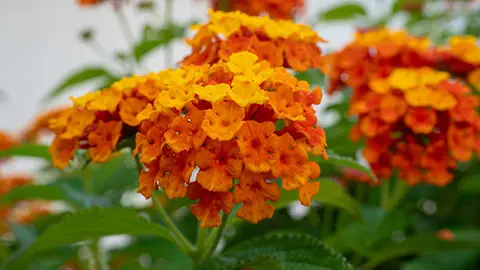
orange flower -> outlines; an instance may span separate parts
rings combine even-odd
[[[85,7],[93,6],[101,3],[105,1],[106,0],[77,0],[80,6]]]
[[[240,177],[240,183],[236,185],[234,192],[234,203],[243,203],[242,207],[239,210],[236,215],[241,218],[255,224],[264,219],[273,217],[274,207],[267,203],[267,200],[275,202],[279,199],[280,194],[280,190],[277,184],[273,183],[267,183],[264,176],[261,174],[244,171]]]
[[[89,146],[88,152],[91,159],[96,162],[103,162],[107,161],[110,156],[115,149],[119,138],[121,134],[122,123],[117,121],[113,121],[107,122],[99,121],[96,125],[95,129],[88,135],[88,140]]]
[[[289,86],[285,85],[278,88],[277,91],[268,93],[270,98],[269,103],[272,107],[276,114],[278,118],[293,120],[294,121],[305,120],[305,116],[303,114],[303,109],[300,103],[295,101],[293,89]]]
[[[212,109],[206,111],[205,115],[205,119],[202,123],[202,128],[210,138],[225,141],[232,139],[237,131],[241,128],[245,114],[244,109],[235,103],[231,101],[225,100],[221,100],[214,103]]]
[[[380,118],[384,121],[388,123],[393,123],[397,122],[399,118],[403,116],[407,110],[408,106],[404,99],[403,98],[392,95],[387,95],[385,96],[384,96],[380,104]]]
[[[160,168],[159,169],[159,164],[158,160],[154,160],[150,162],[145,164],[145,167],[149,170],[145,171],[143,169],[140,173],[139,180],[139,186],[137,190],[137,192],[141,194],[147,199],[149,199],[152,195],[153,191],[158,189],[158,181],[157,181]]]
[[[185,117],[179,116],[173,119],[164,135],[165,141],[172,150],[177,153],[191,148],[198,149],[204,142],[207,136],[205,132],[201,128],[202,122],[205,117],[205,112],[192,107],[192,109],[187,113]]]
[[[10,148],[14,146],[18,143],[11,135],[6,132],[0,131],[0,151]]]
[[[424,108],[410,108],[405,117],[405,124],[412,129],[415,133],[426,134],[431,133],[435,126],[437,117],[435,113],[432,109]]]
[[[455,240],[455,235],[451,230],[447,229],[439,229],[435,234],[437,238],[443,240],[447,241],[451,241]]]
[[[205,144],[205,147],[200,148],[196,158],[196,165],[200,168],[200,172],[197,175],[197,182],[202,185],[205,189],[217,192],[227,192],[233,185],[233,178],[239,177],[241,173],[243,164],[239,157],[238,149],[234,140],[222,143],[218,141],[208,139]]]
[[[160,158],[159,165],[160,163],[159,185],[165,192],[169,199],[182,198],[186,195],[187,191],[187,184],[189,183],[190,177],[194,169],[194,156],[192,152],[183,152],[179,154],[163,155]]]
[[[57,136],[53,141],[49,149],[49,151],[52,156],[52,160],[55,167],[62,169],[66,168],[78,148],[77,139],[63,139]]]
[[[58,117],[62,114],[66,112],[69,108],[60,107],[43,113],[37,117],[31,125],[22,135],[22,139],[28,141],[36,142],[39,138],[40,134],[45,131],[48,131],[52,132],[50,128],[50,120]]]
[[[389,125],[381,119],[379,117],[372,115],[368,115],[360,119],[360,128],[364,135],[371,138],[381,134],[387,131],[389,127]]]
[[[272,164],[272,174],[276,177],[281,177],[282,181],[282,185],[284,189],[289,190],[297,189],[298,188],[306,183],[310,174],[310,169],[307,164],[308,158],[307,152],[296,144],[293,138],[288,134],[284,134],[280,137],[275,135],[271,136],[271,142],[273,151]]]
[[[452,156],[456,159],[460,161],[467,161],[471,159],[474,151],[476,143],[478,139],[478,130],[473,127],[466,127],[462,128],[454,124],[449,126],[447,134],[448,143],[451,151],[452,151]]]
[[[275,127],[273,123],[267,122],[260,123],[253,121],[246,121],[237,134],[237,142],[240,156],[243,157],[243,162],[248,170],[255,172],[267,172],[271,170],[270,158],[271,158],[269,146],[269,138],[274,133]]]
[[[135,143],[136,147],[133,153],[136,154],[141,153],[140,162],[148,163],[160,156],[162,152],[163,147],[165,143],[164,134],[167,130],[169,124],[171,120],[171,117],[163,115],[158,115],[154,122],[150,121],[145,121],[140,125],[139,132],[136,133]]]
[[[16,175],[14,176],[4,177],[0,177],[0,195],[6,194],[12,190],[17,187],[29,185],[33,182],[31,177],[20,175]]]
[[[222,209],[225,214],[229,214],[233,209],[233,197],[232,193],[228,192],[215,192],[209,191],[203,188],[200,184],[196,183],[191,183],[188,188],[188,197],[192,200],[198,199],[198,203],[190,205],[190,208],[193,214],[196,216],[200,223],[200,228],[205,228],[219,226],[221,222],[220,212]]]
[[[299,199],[302,205],[306,206],[310,206],[312,198],[319,192],[320,186],[320,182],[306,182],[305,184],[299,187]]]
[[[148,101],[147,100],[134,97],[130,97],[126,99],[119,102],[119,114],[122,121],[127,124],[131,126],[136,126],[140,124],[140,122],[137,118],[137,115],[144,110],[148,103]]]

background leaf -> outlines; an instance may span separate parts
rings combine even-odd
[[[51,200],[49,201],[58,200],[65,200],[66,197],[63,191],[62,186],[66,182],[58,182],[53,184],[41,185],[33,185],[17,187],[0,197],[0,205],[7,205],[20,200]],[[80,182],[76,184],[81,184]],[[72,182],[69,183],[72,184]]]
[[[352,268],[343,257],[324,245],[321,241],[312,236],[303,234],[288,234],[277,233],[254,238],[243,242],[227,250],[218,257],[211,258],[202,263],[198,269],[233,269],[239,267],[250,267],[250,265],[258,267],[252,269],[267,269],[264,267],[273,267],[271,269],[294,269],[343,270]]]
[[[315,201],[335,206],[341,208],[345,210],[357,218],[362,220],[362,216],[360,210],[360,206],[358,202],[350,196],[340,184],[328,179],[320,179],[320,188],[319,193],[314,196],[312,200]],[[298,191],[286,191],[282,189],[281,190],[280,200],[274,203],[275,208],[278,209],[286,206],[294,201],[298,200]]]
[[[155,235],[170,240],[171,238],[169,231],[164,227],[160,225],[154,224],[137,215],[135,211],[123,208],[93,208],[69,215],[61,221],[48,228],[26,252],[26,255],[31,255],[38,252],[54,248],[58,246],[110,235],[124,234],[135,235]]]
[[[316,162],[320,164],[331,164],[344,167],[351,168],[361,171],[369,175],[374,181],[378,181],[377,177],[374,175],[370,168],[360,163],[349,157],[346,157],[340,156],[331,151],[327,151],[328,153],[328,159],[326,160],[320,157],[312,157],[311,160]]]
[[[49,152],[48,151],[48,146],[44,145],[34,144],[20,144],[22,145],[15,146],[11,148],[1,151],[0,152],[0,157],[13,157],[17,156],[18,157],[33,157],[42,158],[46,160],[51,160],[51,157]]]
[[[367,15],[366,11],[365,10],[361,5],[353,3],[346,3],[348,4],[339,5],[332,8],[326,11],[319,13],[318,17],[321,20],[331,21],[336,20],[346,20],[351,19],[359,15]]]
[[[480,249],[480,243],[479,239],[464,239],[448,241],[439,239],[434,235],[428,234],[424,234],[411,237],[402,242],[389,244],[380,248],[370,256],[370,261],[365,265],[367,269],[372,269],[384,262],[409,255],[418,254],[422,254],[432,252],[467,250],[476,250]]]
[[[146,34],[143,40],[134,47],[134,52],[135,60],[138,62],[142,61],[144,57],[148,55],[151,52],[158,48],[168,44],[175,39],[183,36],[185,32],[186,28],[182,26],[173,24],[171,25],[167,25],[161,28],[157,31],[152,32],[152,28],[148,29],[148,34]]]
[[[92,67],[87,67],[80,70],[74,72],[68,76],[56,87],[45,97],[45,100],[51,99],[58,96],[62,94],[67,90],[77,85],[88,82],[95,79],[105,77],[110,74],[107,70],[102,67],[94,66],[90,66]]]

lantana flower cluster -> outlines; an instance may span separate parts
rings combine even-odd
[[[329,76],[329,84],[328,91],[331,95],[347,86],[357,89],[367,88],[372,78],[382,78],[388,76],[394,68],[403,67],[412,67],[433,66],[435,62],[434,54],[428,51],[430,41],[425,38],[419,38],[410,36],[406,31],[397,31],[382,28],[378,29],[373,29],[357,32],[353,41],[340,50],[322,57],[322,69],[325,74]]]
[[[303,11],[304,7],[304,0],[211,0],[211,4],[212,8],[216,10],[231,11],[238,11],[252,16],[256,16],[268,14],[270,17],[278,19],[291,19],[298,13]]]
[[[458,162],[467,161],[480,152],[480,118],[477,110],[479,103],[478,97],[472,94],[470,88],[461,81],[450,77],[449,73],[426,67],[421,68],[395,68],[387,77],[372,79],[366,88],[357,89],[351,103],[350,114],[358,116],[358,123],[351,131],[354,138],[366,137],[366,145],[363,151],[364,156],[370,164],[375,174],[380,178],[389,178],[393,171],[397,171],[400,178],[405,180],[408,184],[413,185],[423,181],[430,184],[442,186],[450,182],[454,178],[450,170],[456,168]]]
[[[0,236],[1,236],[9,231],[8,223],[28,224],[38,219],[39,217],[47,215],[51,213],[50,205],[48,202],[35,200],[23,200],[25,201],[16,202],[12,204],[0,206]],[[32,184],[32,180],[30,177],[22,176],[0,176],[0,196],[2,196],[15,188]]]
[[[216,63],[221,60],[226,61],[233,53],[247,51],[256,54],[260,60],[265,60],[273,67],[282,67],[291,68],[297,71],[302,71],[312,68],[320,68],[321,51],[317,44],[324,41],[316,32],[306,25],[296,24],[287,20],[274,20],[268,17],[252,17],[239,12],[224,12],[209,10],[210,20],[207,24],[192,27],[197,31],[193,38],[185,40],[192,49],[192,53],[183,59],[183,63],[196,65]]]
[[[271,181],[280,178],[284,190],[298,190],[300,202],[308,206],[312,197],[318,192],[319,182],[312,182],[321,174],[317,163],[309,161],[309,155],[320,155],[325,158],[326,137],[323,129],[317,125],[317,119],[312,105],[320,103],[322,95],[318,87],[311,91],[308,82],[298,80],[281,67],[273,68],[265,61],[260,61],[256,55],[248,52],[232,53],[227,60],[212,65],[184,66],[176,70],[168,70],[143,76],[124,78],[107,89],[73,99],[75,105],[59,117],[50,122],[57,135],[50,149],[56,166],[62,168],[66,166],[76,150],[82,148],[87,150],[91,159],[96,162],[106,161],[117,148],[118,141],[135,136],[134,156],[138,154],[139,160],[145,168],[141,171],[138,192],[148,199],[159,186],[170,199],[188,197],[199,202],[191,205],[191,211],[199,220],[202,227],[219,226],[221,222],[220,211],[231,213],[234,204],[243,204],[236,216],[254,223],[273,216],[274,208],[267,201],[278,201],[280,194],[279,186]]]

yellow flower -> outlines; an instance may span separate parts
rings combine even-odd
[[[381,78],[377,78],[370,81],[369,82],[369,86],[372,91],[381,94],[385,94],[389,92],[390,90],[390,84],[388,79]]]
[[[408,104],[415,107],[427,106],[431,105],[432,101],[432,96],[434,95],[434,91],[431,89],[427,87],[419,87],[409,90],[405,93],[405,98]]]
[[[149,120],[153,121],[160,113],[160,111],[154,109],[152,105],[150,104],[148,104],[144,110],[139,113],[136,117],[136,119],[140,122],[141,122],[145,120]]]
[[[473,85],[476,89],[480,91],[480,68],[477,68],[468,74],[468,82]]]
[[[450,74],[447,72],[437,71],[427,67],[428,68],[423,68],[419,70],[420,72],[419,77],[422,84],[427,85],[436,85],[440,82],[444,80],[446,80],[450,78]]]
[[[404,91],[410,89],[417,87],[421,85],[421,79],[417,70],[410,69],[396,68],[390,75],[388,79],[389,83],[392,88],[396,88]]]
[[[187,88],[189,87],[173,86],[168,91],[164,91],[160,93],[156,99],[155,98],[154,105],[155,109],[162,111],[167,111],[167,110],[175,108],[179,110],[185,106],[185,104],[194,99],[194,93]]]
[[[453,94],[449,92],[443,91],[432,91],[430,98],[431,100],[431,106],[435,109],[441,111],[447,110],[452,108],[457,104],[457,100]]]
[[[256,62],[258,58],[255,54],[247,52],[240,52],[231,55],[227,64],[230,71],[234,73],[235,74],[247,74],[252,73],[252,69],[254,69],[259,66],[257,66]]]
[[[231,99],[241,106],[244,107],[251,104],[264,104],[268,99],[267,93],[263,90],[256,84],[248,81],[242,81],[244,82],[239,82],[234,85],[231,90],[229,95]]]
[[[198,86],[194,87],[194,93],[197,94],[200,99],[206,100],[211,102],[215,102],[222,99],[228,95],[230,91],[230,87],[228,84],[222,83],[221,84],[202,86]]]

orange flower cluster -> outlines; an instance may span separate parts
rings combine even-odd
[[[383,28],[357,32],[354,40],[339,51],[322,57],[321,68],[325,74],[329,76],[329,85],[328,92],[331,94],[347,86],[357,89],[366,88],[372,78],[381,78],[387,76],[391,73],[394,68],[403,67],[412,67],[433,66],[435,62],[435,56],[427,51],[430,42],[428,39],[409,36],[405,31],[395,31]]]
[[[480,90],[480,47],[476,37],[472,36],[456,36],[451,38],[448,46],[440,48],[435,48],[434,51],[438,57],[438,62],[439,68],[446,69],[457,75],[464,77],[471,85]]]
[[[234,203],[243,204],[236,216],[254,223],[272,216],[275,209],[266,201],[277,201],[280,194],[279,186],[269,180],[281,178],[284,190],[299,190],[300,201],[308,206],[312,197],[318,192],[319,182],[311,182],[321,174],[318,164],[309,161],[308,155],[321,155],[326,159],[326,137],[323,129],[316,125],[317,119],[312,105],[321,103],[322,94],[318,87],[311,91],[307,81],[298,81],[282,67],[273,68],[265,61],[260,61],[256,55],[248,52],[233,53],[226,62],[222,61],[212,65],[194,66],[185,66],[177,70],[170,70],[122,79],[108,89],[72,99],[76,105],[51,122],[51,128],[56,131],[57,135],[50,149],[56,166],[62,168],[66,166],[77,148],[86,148],[92,160],[98,162],[106,161],[117,146],[118,140],[135,135],[135,147],[133,151],[145,168],[141,173],[138,192],[149,198],[153,191],[161,187],[170,199],[187,197],[199,201],[191,206],[191,211],[200,221],[202,227],[220,226],[221,221],[220,210],[230,214]],[[283,123],[281,127],[274,127],[277,122]]]
[[[38,218],[45,215],[50,214],[49,205],[48,203],[41,201],[23,201],[4,207],[5,206],[0,207],[0,236],[7,232],[8,232],[8,223],[10,222],[23,224],[27,224],[32,222]],[[17,187],[24,186],[32,184],[32,180],[30,177],[20,176],[14,176],[10,177],[0,177],[0,197]]]
[[[350,182],[354,182],[365,183],[374,186],[378,185],[381,183],[379,181],[375,181],[367,174],[363,172],[356,169],[348,168],[344,168],[341,172],[341,176],[338,181],[344,185],[346,185]]]
[[[106,0],[77,0],[78,4],[83,7],[88,7],[92,6],[97,5],[105,1]]]
[[[405,180],[408,184],[413,185],[423,181],[430,184],[442,186],[450,182],[453,177],[449,170],[456,168],[458,161],[467,161],[471,159],[474,153],[480,153],[480,118],[477,110],[479,103],[477,96],[472,95],[470,89],[461,81],[451,78],[449,73],[438,71],[428,67],[421,68],[396,68],[387,76],[370,80],[367,87],[360,89],[355,89],[355,93],[351,103],[350,113],[359,117],[358,123],[352,131],[352,137],[358,138],[362,136],[366,138],[366,144],[363,154],[370,164],[375,174],[380,178],[389,178],[393,170],[397,170],[400,177]]]
[[[39,140],[40,136],[44,133],[51,133],[49,126],[50,120],[56,118],[69,108],[56,108],[48,111],[39,115],[34,121],[22,135],[22,140],[30,142],[35,142]]]
[[[303,11],[305,5],[304,0],[212,0],[211,5],[214,10],[235,11],[239,11],[246,14],[253,16],[257,16],[267,14],[273,18],[280,19],[292,19],[298,12]]]
[[[0,151],[10,148],[18,143],[16,139],[6,132],[0,131]]]
[[[316,68],[320,67],[321,51],[316,43],[325,41],[318,34],[306,25],[298,24],[285,20],[274,20],[267,17],[253,17],[237,12],[227,13],[209,10],[211,20],[206,24],[193,27],[197,32],[192,39],[185,40],[192,49],[192,53],[183,59],[183,63],[196,65],[217,63],[221,60],[226,61],[233,53],[247,51],[256,54],[262,60],[269,62],[272,67],[282,67],[291,68],[298,71],[303,71],[312,67]]]

